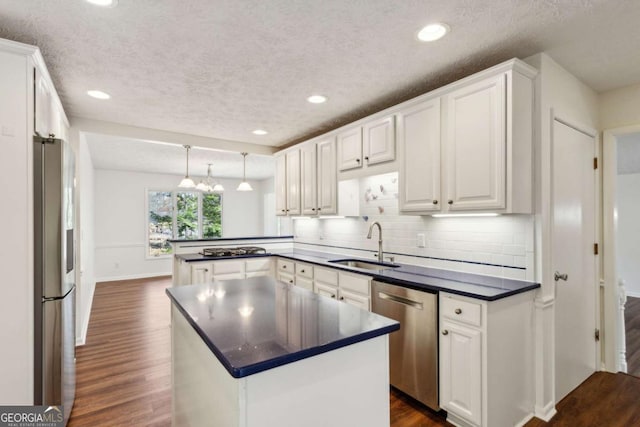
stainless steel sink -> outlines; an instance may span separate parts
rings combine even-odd
[[[349,267],[372,270],[383,270],[396,268],[400,267],[399,265],[386,263],[371,262],[362,260],[354,259],[340,259],[336,260],[331,260],[328,262],[343,265]]]

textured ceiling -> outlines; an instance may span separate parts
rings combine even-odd
[[[99,169],[120,170],[153,173],[184,175],[186,167],[186,151],[182,146],[164,143],[152,143],[147,141],[86,133],[85,137],[89,148],[94,168]],[[206,176],[208,163],[212,163],[212,176],[219,178],[243,178],[243,161],[240,153],[198,148],[193,148],[189,155],[189,172],[194,179]],[[271,156],[266,156],[251,154],[246,157],[246,173],[247,179],[261,180],[274,176],[275,166],[275,159]]]
[[[631,47],[640,45],[640,1],[606,0],[326,0],[320,1],[266,0],[121,0],[116,8],[100,8],[79,0],[0,0],[0,37],[40,46],[68,115],[164,130],[269,145],[281,145],[323,132],[512,57],[525,57],[544,50],[592,88],[601,91],[636,83],[640,78],[640,57]],[[432,21],[447,22],[453,31],[443,40],[430,44],[419,44],[413,36],[418,29]],[[93,100],[84,94],[88,89],[100,89],[113,95],[109,102]],[[314,92],[330,97],[325,105],[311,105],[304,99]],[[257,127],[271,132],[263,138],[250,134]]]

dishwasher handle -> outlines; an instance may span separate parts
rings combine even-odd
[[[420,302],[414,301],[410,299],[399,296],[394,295],[379,291],[378,294],[378,298],[394,302],[415,308],[419,310],[423,310],[423,304]]]

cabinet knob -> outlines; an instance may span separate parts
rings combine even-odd
[[[357,160],[356,158],[356,162],[359,163],[362,161],[358,158]]]
[[[337,297],[335,296],[337,295],[333,294],[332,293],[331,298],[335,299]]]
[[[294,282],[293,279],[290,279],[289,282],[291,284],[295,283]]]
[[[434,200],[433,199],[432,204],[437,205],[438,204],[438,200]]]
[[[462,313],[462,310],[459,308],[457,308],[454,310],[455,314],[459,314],[458,315]]]
[[[321,211],[321,208],[317,208],[318,211]]]
[[[49,138],[53,139],[54,137],[55,139],[55,134],[53,133],[49,133]]]
[[[285,269],[288,267],[285,265],[283,265],[282,268]]]
[[[445,329],[445,330],[442,331],[442,335],[446,335],[444,336],[448,335],[449,331]]]
[[[448,204],[451,205],[453,204],[453,200],[448,200]]]
[[[367,161],[369,161],[369,157],[367,155],[364,159]]]
[[[303,273],[306,271],[303,269],[299,272]]]
[[[285,209],[281,209],[282,212],[286,212],[286,210]]]
[[[316,211],[316,209],[314,208],[312,208],[312,211]]]
[[[344,299],[344,297],[342,296],[338,299],[341,301],[345,300]]]

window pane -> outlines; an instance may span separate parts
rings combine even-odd
[[[176,193],[177,209],[177,238],[183,239],[198,238],[198,193]]]
[[[221,198],[219,194],[210,194],[203,194],[202,203],[202,236],[205,238],[222,237],[221,214],[222,209]]]
[[[173,237],[172,228],[172,192],[149,191],[148,196],[148,206],[149,210],[148,214],[149,240],[148,244],[150,256],[158,256],[172,253],[171,245],[167,241]]]

